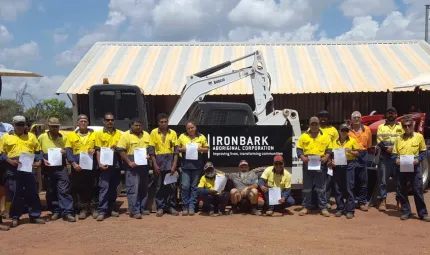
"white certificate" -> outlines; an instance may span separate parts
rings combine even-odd
[[[219,176],[217,174],[215,181],[215,185],[214,189],[219,192],[222,192],[224,189],[226,185],[227,181],[227,177],[225,175]]]
[[[309,162],[308,163],[308,170],[321,171],[321,157],[318,155],[308,155]]]
[[[134,160],[135,164],[139,166],[143,165],[147,165],[148,164],[147,157],[147,153],[146,148],[135,148],[134,151]]]
[[[22,152],[20,155],[19,160],[17,160],[21,163],[18,166],[17,170],[31,173],[33,169],[32,165],[33,165],[35,157],[35,154]]]
[[[50,166],[62,166],[63,161],[62,158],[61,148],[49,148],[48,151],[48,161],[50,164]]]
[[[333,169],[330,167],[328,167],[327,174],[331,176],[333,176]]]
[[[186,146],[186,159],[191,160],[198,160],[198,144],[196,143],[188,143]]]
[[[414,159],[414,155],[401,155],[400,158],[400,172],[414,172],[414,162],[413,164]]]
[[[347,165],[346,151],[345,148],[337,148],[335,149],[334,150],[334,162],[336,166]]]
[[[87,152],[81,152],[80,155],[79,162],[79,166],[84,170],[92,170],[93,168],[93,155],[91,155]]]
[[[176,183],[178,179],[179,175],[177,171],[174,171],[176,172],[172,175],[169,173],[165,175],[164,184],[164,185],[173,184],[171,183]]]
[[[281,199],[281,189],[278,187],[274,188],[269,188],[269,205],[275,205],[279,204],[279,200]]]
[[[100,163],[103,165],[107,165],[112,166],[113,164],[114,155],[114,151],[110,148],[108,148],[102,147],[100,150]]]

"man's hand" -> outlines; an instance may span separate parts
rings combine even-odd
[[[172,166],[170,173],[170,175],[173,175],[176,171],[176,166]]]
[[[99,168],[102,170],[107,170],[108,169],[108,165],[99,164]]]
[[[117,151],[117,147],[118,146],[115,145],[111,146],[111,148],[112,150]]]
[[[392,151],[394,147],[395,146],[386,146],[386,150],[388,153],[392,153]]]
[[[46,166],[50,166],[50,164],[48,160],[44,159],[43,158],[44,163]]]
[[[330,160],[332,161],[329,161],[328,166],[331,167],[336,167],[335,162],[334,164],[334,160]]]
[[[35,168],[39,168],[41,165],[41,161],[36,161],[38,162],[35,162],[31,165]]]
[[[246,194],[248,190],[248,187],[244,188],[241,192],[241,194],[242,198],[246,197]]]
[[[17,160],[7,159],[7,161],[10,165],[14,167],[19,167],[17,166],[21,163]]]
[[[285,203],[285,199],[286,200],[283,196],[279,201],[280,205],[281,204]]]
[[[215,172],[219,174],[224,175],[225,173],[223,171],[219,170],[216,169]]]
[[[178,149],[180,150],[178,151],[182,152],[186,152],[186,148],[184,147],[182,147]]]
[[[350,153],[352,150],[349,148],[347,148],[344,150],[348,153]]]
[[[88,154],[93,155],[95,153],[95,149],[89,149],[88,152]]]
[[[320,161],[324,164],[328,161],[328,156],[323,156]]]
[[[309,161],[308,157],[307,157],[303,155],[301,155],[300,158],[304,163],[308,163]]]
[[[61,154],[65,155],[66,154],[66,150],[65,149],[61,149]]]
[[[218,192],[219,191],[213,190],[209,190],[209,193],[212,195],[216,195]]]
[[[418,165],[419,163],[418,159],[415,159],[413,163],[415,164],[413,165]]]
[[[156,162],[155,161],[153,167],[154,165],[154,174],[157,175],[160,173],[160,168]]]
[[[79,172],[83,169],[75,162],[74,161],[72,165],[74,169],[78,172]]]
[[[260,190],[261,188],[262,192],[267,193],[268,192],[268,188],[265,186],[260,186]]]
[[[135,162],[131,162],[127,164],[132,168],[136,168],[137,166]]]
[[[396,164],[399,165],[400,165],[400,159],[396,159]]]

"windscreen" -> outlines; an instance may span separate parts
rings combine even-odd
[[[139,117],[137,96],[135,91],[129,90],[123,90],[119,91],[109,90],[105,90],[101,91],[96,91],[94,94],[94,111],[96,119],[102,119],[105,113],[110,112],[114,113],[117,120],[131,120]]]

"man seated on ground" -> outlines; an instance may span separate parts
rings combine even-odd
[[[218,192],[215,188],[215,180],[217,175],[220,176],[223,174],[217,173],[212,163],[213,162],[207,162],[204,167],[204,174],[201,178],[197,188],[198,195],[202,198],[204,204],[204,208],[209,208],[209,216],[219,216],[224,214],[227,215],[230,213],[225,211],[225,208],[228,202],[229,198],[229,193],[225,191]]]
[[[278,155],[274,157],[274,165],[267,167],[259,179],[258,184],[260,188],[263,193],[264,203],[264,209],[269,208],[266,212],[266,216],[272,216],[275,208],[278,209],[285,209],[295,204],[294,198],[290,195],[291,187],[291,175],[284,167],[284,161],[282,155]],[[281,188],[281,198],[278,205],[269,205],[269,188]]]
[[[245,212],[251,203],[251,214],[256,215],[262,215],[257,209],[258,205],[258,176],[253,172],[249,172],[249,163],[245,160],[241,160],[239,164],[240,171],[235,173],[230,173],[225,174],[234,184],[234,188],[230,192],[230,199],[232,206],[232,210],[233,214],[238,213],[238,204],[240,203],[242,205],[239,205],[241,211]],[[218,173],[224,174],[223,172],[218,171]]]

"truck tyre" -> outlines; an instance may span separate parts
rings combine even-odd
[[[430,161],[430,155],[427,155],[427,158],[422,161],[422,171],[423,183],[423,187],[424,191],[428,186],[430,177],[429,169]]]

